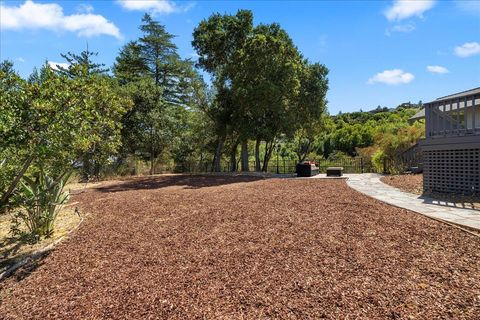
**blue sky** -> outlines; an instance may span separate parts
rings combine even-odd
[[[323,63],[330,69],[329,110],[333,114],[350,111],[371,109],[378,105],[394,107],[403,102],[428,101],[440,96],[480,86],[480,1],[276,1],[168,1],[164,0],[134,1],[2,1],[0,11],[0,60],[11,59],[22,76],[28,76],[34,66],[40,66],[44,61],[63,62],[60,54],[68,51],[79,52],[86,48],[87,41],[91,51],[99,51],[98,61],[111,66],[122,45],[139,36],[138,26],[144,12],[151,12],[169,31],[177,36],[175,41],[182,57],[195,59],[195,53],[191,45],[193,28],[202,20],[214,13],[234,13],[239,9],[250,9],[254,12],[255,23],[279,23],[290,35],[302,53],[311,61]]]

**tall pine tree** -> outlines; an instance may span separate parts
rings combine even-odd
[[[185,114],[193,105],[197,104],[204,84],[201,78],[194,68],[191,60],[182,60],[177,52],[177,48],[173,41],[175,36],[167,32],[164,26],[151,18],[150,14],[144,14],[140,28],[142,34],[140,38],[125,45],[121,50],[116,60],[113,70],[115,76],[129,91],[134,100],[135,106],[124,119],[124,137],[125,145],[129,147],[124,152],[142,154],[150,160],[150,172],[154,173],[155,169],[154,163],[164,150],[167,140],[171,145],[174,139],[178,141],[183,129],[186,125]]]
[[[61,54],[62,58],[64,58],[69,66],[66,68],[60,65],[56,65],[57,71],[58,74],[67,76],[70,78],[75,78],[79,76],[86,75],[102,75],[107,74],[110,68],[105,68],[105,64],[101,63],[95,63],[93,60],[94,57],[98,56],[98,52],[94,52],[90,51],[87,44],[87,48],[79,54],[68,52],[65,54]],[[77,66],[80,68],[72,68],[72,66]]]

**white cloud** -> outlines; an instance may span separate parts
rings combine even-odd
[[[398,32],[402,32],[406,33],[411,32],[414,30],[415,30],[415,25],[412,23],[407,23],[409,24],[401,25],[396,25],[392,27],[392,31]]]
[[[81,4],[77,6],[77,11],[81,13],[90,13],[94,11],[94,7],[89,4]]]
[[[0,6],[0,28],[17,30],[28,29],[46,29],[56,31],[62,30],[75,32],[80,36],[84,36],[88,37],[102,35],[109,35],[117,38],[121,37],[119,29],[113,23],[109,21],[103,16],[89,13],[85,13],[69,15],[64,15],[63,9],[60,5],[53,3],[37,3],[30,0],[19,6]]]
[[[121,38],[119,30],[116,26],[101,15],[91,14],[74,14],[76,15],[65,16],[63,20],[63,25],[65,29],[69,31],[76,32],[81,36],[90,37],[100,35],[102,34],[111,35],[117,38]]]
[[[150,11],[154,13],[163,13],[168,14],[173,12],[178,11],[178,7],[172,2],[168,0],[117,0],[118,3],[124,8],[128,10]]]
[[[26,61],[25,60],[23,57],[17,57],[15,60],[22,63]]]
[[[395,0],[393,6],[385,11],[384,14],[388,20],[393,21],[398,21],[409,18],[415,16],[419,17],[423,17],[423,13],[427,11],[433,7],[436,1],[432,0]]]
[[[444,74],[449,73],[449,70],[446,68],[442,66],[434,65],[436,66],[428,66],[426,67],[427,71],[432,72],[430,73]]]
[[[405,84],[411,82],[415,78],[413,74],[404,71],[400,69],[394,69],[390,70],[386,70],[382,72],[377,74],[368,80],[368,84],[373,84],[378,82],[383,83],[391,85]]]
[[[454,51],[457,56],[462,57],[467,57],[475,55],[480,54],[480,44],[477,42],[467,42],[460,46],[455,47]]]
[[[50,61],[47,62],[49,67],[54,70],[59,70],[59,67],[66,69],[68,69],[70,65],[67,63],[62,63]]]
[[[409,24],[395,25],[390,29],[388,29],[385,31],[385,35],[390,36],[391,36],[391,32],[397,32],[408,33],[413,31],[414,29],[415,31],[415,24],[413,23],[407,23]]]

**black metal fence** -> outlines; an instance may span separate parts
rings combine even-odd
[[[400,173],[407,171],[413,166],[422,167],[422,154],[416,145],[392,160],[385,159],[382,164],[378,164],[374,166],[370,158],[357,157],[336,159],[315,159],[311,160],[319,167],[319,173],[325,173],[328,167],[344,167],[344,173],[389,173],[393,174]],[[151,173],[150,162],[138,159],[132,159],[120,164],[112,164],[101,167],[100,172],[99,179],[115,176],[148,175]],[[187,161],[189,162],[164,164],[158,163],[154,165],[154,174],[173,173],[202,173],[213,172],[213,165],[212,161]],[[296,173],[297,160],[278,158],[275,157],[269,161],[266,172],[270,173],[287,174],[292,174]],[[241,172],[240,161],[236,164],[236,169],[232,170],[231,164],[224,159],[221,163],[220,172]],[[255,161],[249,161],[249,171],[252,172],[256,171]]]
[[[312,160],[319,168],[319,173],[325,173],[326,171],[327,167],[344,167],[344,173],[357,173],[378,172],[372,164],[370,160],[360,157],[354,157],[356,158],[351,158],[332,160],[321,159],[319,160]],[[155,173],[165,173],[169,172],[182,173],[191,173],[212,172],[212,162],[196,163],[193,162],[189,163],[178,164],[174,166],[156,166]],[[294,174],[296,171],[297,160],[277,159],[274,158],[269,161],[266,172],[284,174]],[[238,172],[242,169],[238,165],[236,170],[232,170],[231,165],[226,162],[221,162],[221,172]],[[255,171],[255,161],[249,161],[249,171]]]

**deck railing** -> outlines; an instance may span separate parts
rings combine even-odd
[[[426,138],[445,137],[476,135],[480,135],[480,95],[472,95],[458,98],[435,101],[425,104]]]

